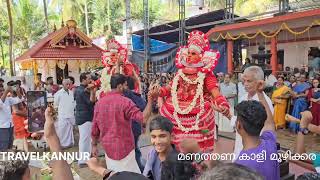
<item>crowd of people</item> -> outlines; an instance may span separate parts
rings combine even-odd
[[[87,162],[78,162],[80,168],[87,165],[95,172],[105,177],[133,177],[153,179],[213,179],[221,177],[225,179],[232,179],[230,171],[239,172],[237,179],[279,179],[279,167],[276,161],[266,161],[262,163],[237,159],[233,164],[219,164],[205,161],[196,166],[193,161],[177,161],[178,152],[188,153],[192,152],[196,153],[200,152],[198,143],[189,138],[178,148],[171,144],[171,140],[173,125],[171,121],[164,117],[159,115],[155,103],[157,96],[152,84],[161,82],[165,86],[170,82],[165,80],[172,78],[173,74],[159,75],[154,75],[155,77],[142,76],[144,84],[154,80],[149,85],[148,90],[144,90],[147,101],[134,91],[134,82],[132,78],[119,74],[111,76],[111,92],[98,101],[95,94],[97,89],[92,82],[90,73],[84,73],[80,75],[81,86],[74,88],[72,78],[64,79],[61,88],[53,92],[50,78],[44,84],[44,89],[54,96],[54,106],[46,110],[45,138],[52,152],[59,152],[74,145],[73,127],[77,123],[79,131],[79,152],[91,152],[94,157]],[[242,82],[246,88],[247,96],[236,106],[234,111],[238,118],[234,125],[237,133],[236,146],[237,150],[237,142],[241,146],[238,153],[239,157],[245,153],[258,153],[264,150],[269,154],[277,152],[275,131],[277,122],[275,118],[277,113],[277,104],[274,104],[274,115],[272,115],[273,107],[270,98],[263,92],[264,86],[264,79],[263,72],[257,67],[246,68],[242,76]],[[0,110],[2,119],[1,138],[1,150],[12,149],[13,139],[24,139],[21,150],[28,151],[28,145],[26,139],[30,135],[24,127],[24,121],[27,117],[25,106],[25,91],[18,82],[15,87],[10,81],[4,90],[4,84],[0,84],[1,100],[2,104]],[[313,123],[315,115],[310,111],[300,111],[300,117],[286,115],[285,119],[291,123],[299,123],[301,127],[319,135],[319,126]],[[146,124],[150,133],[151,142],[154,147],[149,154],[145,164],[141,159],[141,153],[136,143]],[[221,82],[220,88],[228,100],[237,98],[237,90],[235,84],[231,84],[231,76],[218,74]],[[64,177],[61,179],[72,179],[68,163],[61,161],[52,163],[54,177]],[[100,166],[98,162],[98,142],[104,149],[107,168]],[[299,130],[297,140],[297,153],[305,152],[303,139],[305,134]],[[7,177],[14,172],[9,172],[9,162],[2,162],[6,167],[2,176]],[[281,83],[285,84],[282,76],[279,76],[274,94],[275,94]],[[303,76],[296,81],[291,81],[291,84],[305,82]],[[53,121],[52,111],[58,111],[58,118]],[[28,166],[23,166],[24,162],[18,168],[23,168],[27,172]],[[317,179],[317,175],[308,175]],[[12,171],[21,171],[21,169],[16,169]],[[138,122],[136,127],[133,122]],[[22,172],[21,177],[26,176]],[[139,173],[145,175],[139,177]],[[276,99],[273,95],[272,100]],[[16,116],[25,118],[16,118]]]
[[[320,96],[319,81],[320,76],[318,73],[311,76],[306,72],[304,68],[300,69],[295,68],[291,69],[287,66],[286,71],[281,72],[276,75],[270,74],[262,78],[265,82],[265,90],[266,94],[270,99],[270,103],[274,109],[274,118],[276,129],[289,129],[295,134],[299,131],[298,123],[290,122],[286,120],[286,115],[291,115],[299,119],[301,118],[301,112],[308,110],[312,112],[313,116],[312,124],[319,126],[320,124],[319,109],[320,111],[319,100]],[[243,95],[246,91],[243,80],[245,79],[243,73],[235,74],[231,74],[217,73],[216,75],[220,83],[220,90],[227,99],[232,108],[231,109],[232,113],[233,113],[235,105],[242,101]],[[228,120],[217,113],[217,117],[219,126],[219,130],[232,133],[233,129]],[[251,66],[246,65],[246,68]]]
[[[74,128],[78,129],[79,134],[78,145],[80,153],[91,153],[92,157],[89,161],[82,159],[77,162],[80,169],[88,166],[92,170],[106,179],[147,179],[162,180],[217,179],[280,180],[280,167],[278,159],[270,159],[271,154],[278,154],[276,130],[287,127],[297,134],[297,153],[305,153],[304,136],[310,132],[319,135],[318,100],[320,96],[318,75],[308,78],[305,71],[280,74],[276,76],[264,72],[261,67],[253,65],[245,65],[242,74],[235,75],[219,73],[212,74],[219,56],[219,52],[211,50],[209,41],[201,31],[194,31],[189,35],[188,46],[179,49],[176,60],[177,72],[164,74],[139,74],[136,66],[128,61],[126,49],[114,40],[108,41],[108,48],[103,57],[105,67],[99,76],[88,72],[80,74],[80,86],[75,86],[73,77],[63,78],[61,86],[55,84],[52,77],[46,78],[46,82],[43,81],[42,74],[38,73],[35,83],[35,90],[45,91],[49,99],[53,99],[53,104],[49,103],[45,113],[44,136],[52,152],[61,152],[65,149],[75,146]],[[24,81],[11,81],[4,85],[4,81],[0,79],[0,151],[7,151],[13,149],[28,151],[28,137],[41,138],[40,132],[29,133],[25,127],[27,116],[26,95],[30,89],[23,88]],[[193,158],[178,160],[179,155],[193,153],[200,155],[214,152],[217,131],[228,131],[236,134],[232,163],[208,159]],[[29,179],[30,172],[26,162],[0,161],[0,179]],[[69,164],[63,160],[50,162],[53,173],[53,179],[73,180]],[[137,142],[146,133],[153,147],[145,160]],[[315,173],[301,175],[297,179],[319,179],[319,153],[315,153],[316,159],[311,168]],[[100,151],[102,146],[106,167],[101,166],[99,162]],[[22,141],[13,146],[14,138]],[[261,158],[250,158],[252,154]]]

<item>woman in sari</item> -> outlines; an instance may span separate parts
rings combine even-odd
[[[301,115],[300,113],[308,109],[308,103],[307,99],[308,91],[311,86],[310,84],[306,82],[306,75],[302,74],[301,73],[300,79],[300,83],[299,83],[293,87],[294,97],[293,108],[292,113],[291,115],[296,118],[299,119],[301,119]],[[289,126],[292,131],[296,133],[298,132],[299,128],[299,124],[298,124],[294,122],[290,122]]]
[[[319,80],[317,79],[313,79],[312,84],[313,84],[313,88],[311,89],[310,90],[308,94],[308,99],[310,102],[310,107],[313,118],[312,122],[311,123],[317,126],[319,126],[320,124],[320,95]]]
[[[290,96],[290,88],[284,85],[284,78],[283,76],[279,76],[276,85],[276,89],[273,93],[272,96],[272,100],[274,104],[274,118],[275,124],[277,129],[280,129],[285,128],[286,121],[285,120],[286,109],[287,110],[288,99]]]

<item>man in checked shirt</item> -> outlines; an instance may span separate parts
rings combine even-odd
[[[155,92],[151,90],[148,94],[148,102],[144,111],[142,113],[139,109],[132,101],[123,95],[124,90],[127,89],[127,78],[121,74],[116,74],[111,77],[111,91],[98,101],[95,107],[92,130],[92,152],[93,156],[97,157],[97,146],[99,139],[105,151],[106,164],[109,169],[117,172],[126,171],[141,173],[135,158],[135,148],[134,139],[132,131],[132,120],[135,120],[144,124],[146,123],[151,112],[152,108],[152,102],[155,95]]]

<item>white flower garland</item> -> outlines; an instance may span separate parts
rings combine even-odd
[[[108,68],[107,67],[103,68],[103,69],[101,73],[101,77],[100,79],[101,83],[101,87],[100,91],[97,95],[99,96],[96,96],[100,98],[100,93],[104,92],[105,93],[110,91],[111,89],[110,80],[111,82],[111,76],[112,75],[108,74]]]
[[[205,73],[199,72],[198,72],[197,76],[198,76],[196,80],[191,80],[187,77],[185,75],[182,71],[181,69],[180,69],[175,77],[174,77],[171,91],[172,97],[172,102],[174,107],[174,111],[173,115],[177,122],[178,126],[182,131],[187,132],[194,130],[199,130],[199,125],[198,127],[200,117],[204,112],[204,104],[203,89],[203,85],[205,77]],[[180,76],[184,81],[185,81],[190,84],[198,84],[195,96],[190,104],[187,108],[183,110],[179,107],[179,103],[177,95],[177,89]],[[178,113],[184,115],[190,113],[195,106],[199,97],[200,99],[200,111],[196,116],[196,120],[195,124],[191,128],[187,128],[183,126],[178,116]]]

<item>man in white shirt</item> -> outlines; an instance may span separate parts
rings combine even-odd
[[[54,107],[59,110],[58,111],[58,119],[55,123],[55,125],[56,131],[60,141],[62,148],[68,148],[73,146],[74,144],[73,126],[75,125],[75,117],[74,113],[75,107],[75,103],[73,91],[69,90],[70,80],[68,79],[64,79],[62,83],[63,84],[63,88],[58,91],[54,96]]]
[[[224,82],[220,84],[220,90],[223,96],[225,96],[230,106],[230,111],[231,115],[234,115],[234,113],[235,99],[237,95],[237,91],[236,86],[235,84],[231,82],[231,76],[230,74],[226,74],[224,77]],[[218,122],[219,131],[226,132],[234,132],[233,127],[231,127],[229,119],[221,114],[220,112],[218,115],[218,118],[216,119]],[[217,111],[216,113],[218,113]]]
[[[245,88],[246,92],[240,99],[239,102],[246,100],[254,100],[259,101],[257,94],[258,91],[263,91],[264,83],[265,85],[264,78],[264,73],[262,69],[260,67],[256,66],[251,66],[247,68],[246,68],[242,76],[243,84]],[[243,149],[242,140],[241,136],[237,133],[236,132],[235,146],[234,151],[236,160],[241,150]],[[265,98],[270,109],[273,114],[274,110],[271,99],[263,92]],[[231,120],[231,124],[234,128],[236,121],[236,117],[234,116]]]
[[[13,129],[14,125],[13,124],[12,117],[11,106],[19,103],[22,102],[21,95],[17,89],[17,93],[18,97],[8,97],[8,94],[13,92],[13,88],[11,86],[7,86],[5,90],[2,84],[0,87],[0,151],[2,150],[6,150],[11,148],[13,143]]]
[[[237,88],[238,92],[238,96],[237,99],[238,97],[237,102],[239,102],[240,101],[242,96],[246,93],[246,91],[243,84],[242,79],[242,74],[237,75],[239,76],[238,81]]]

